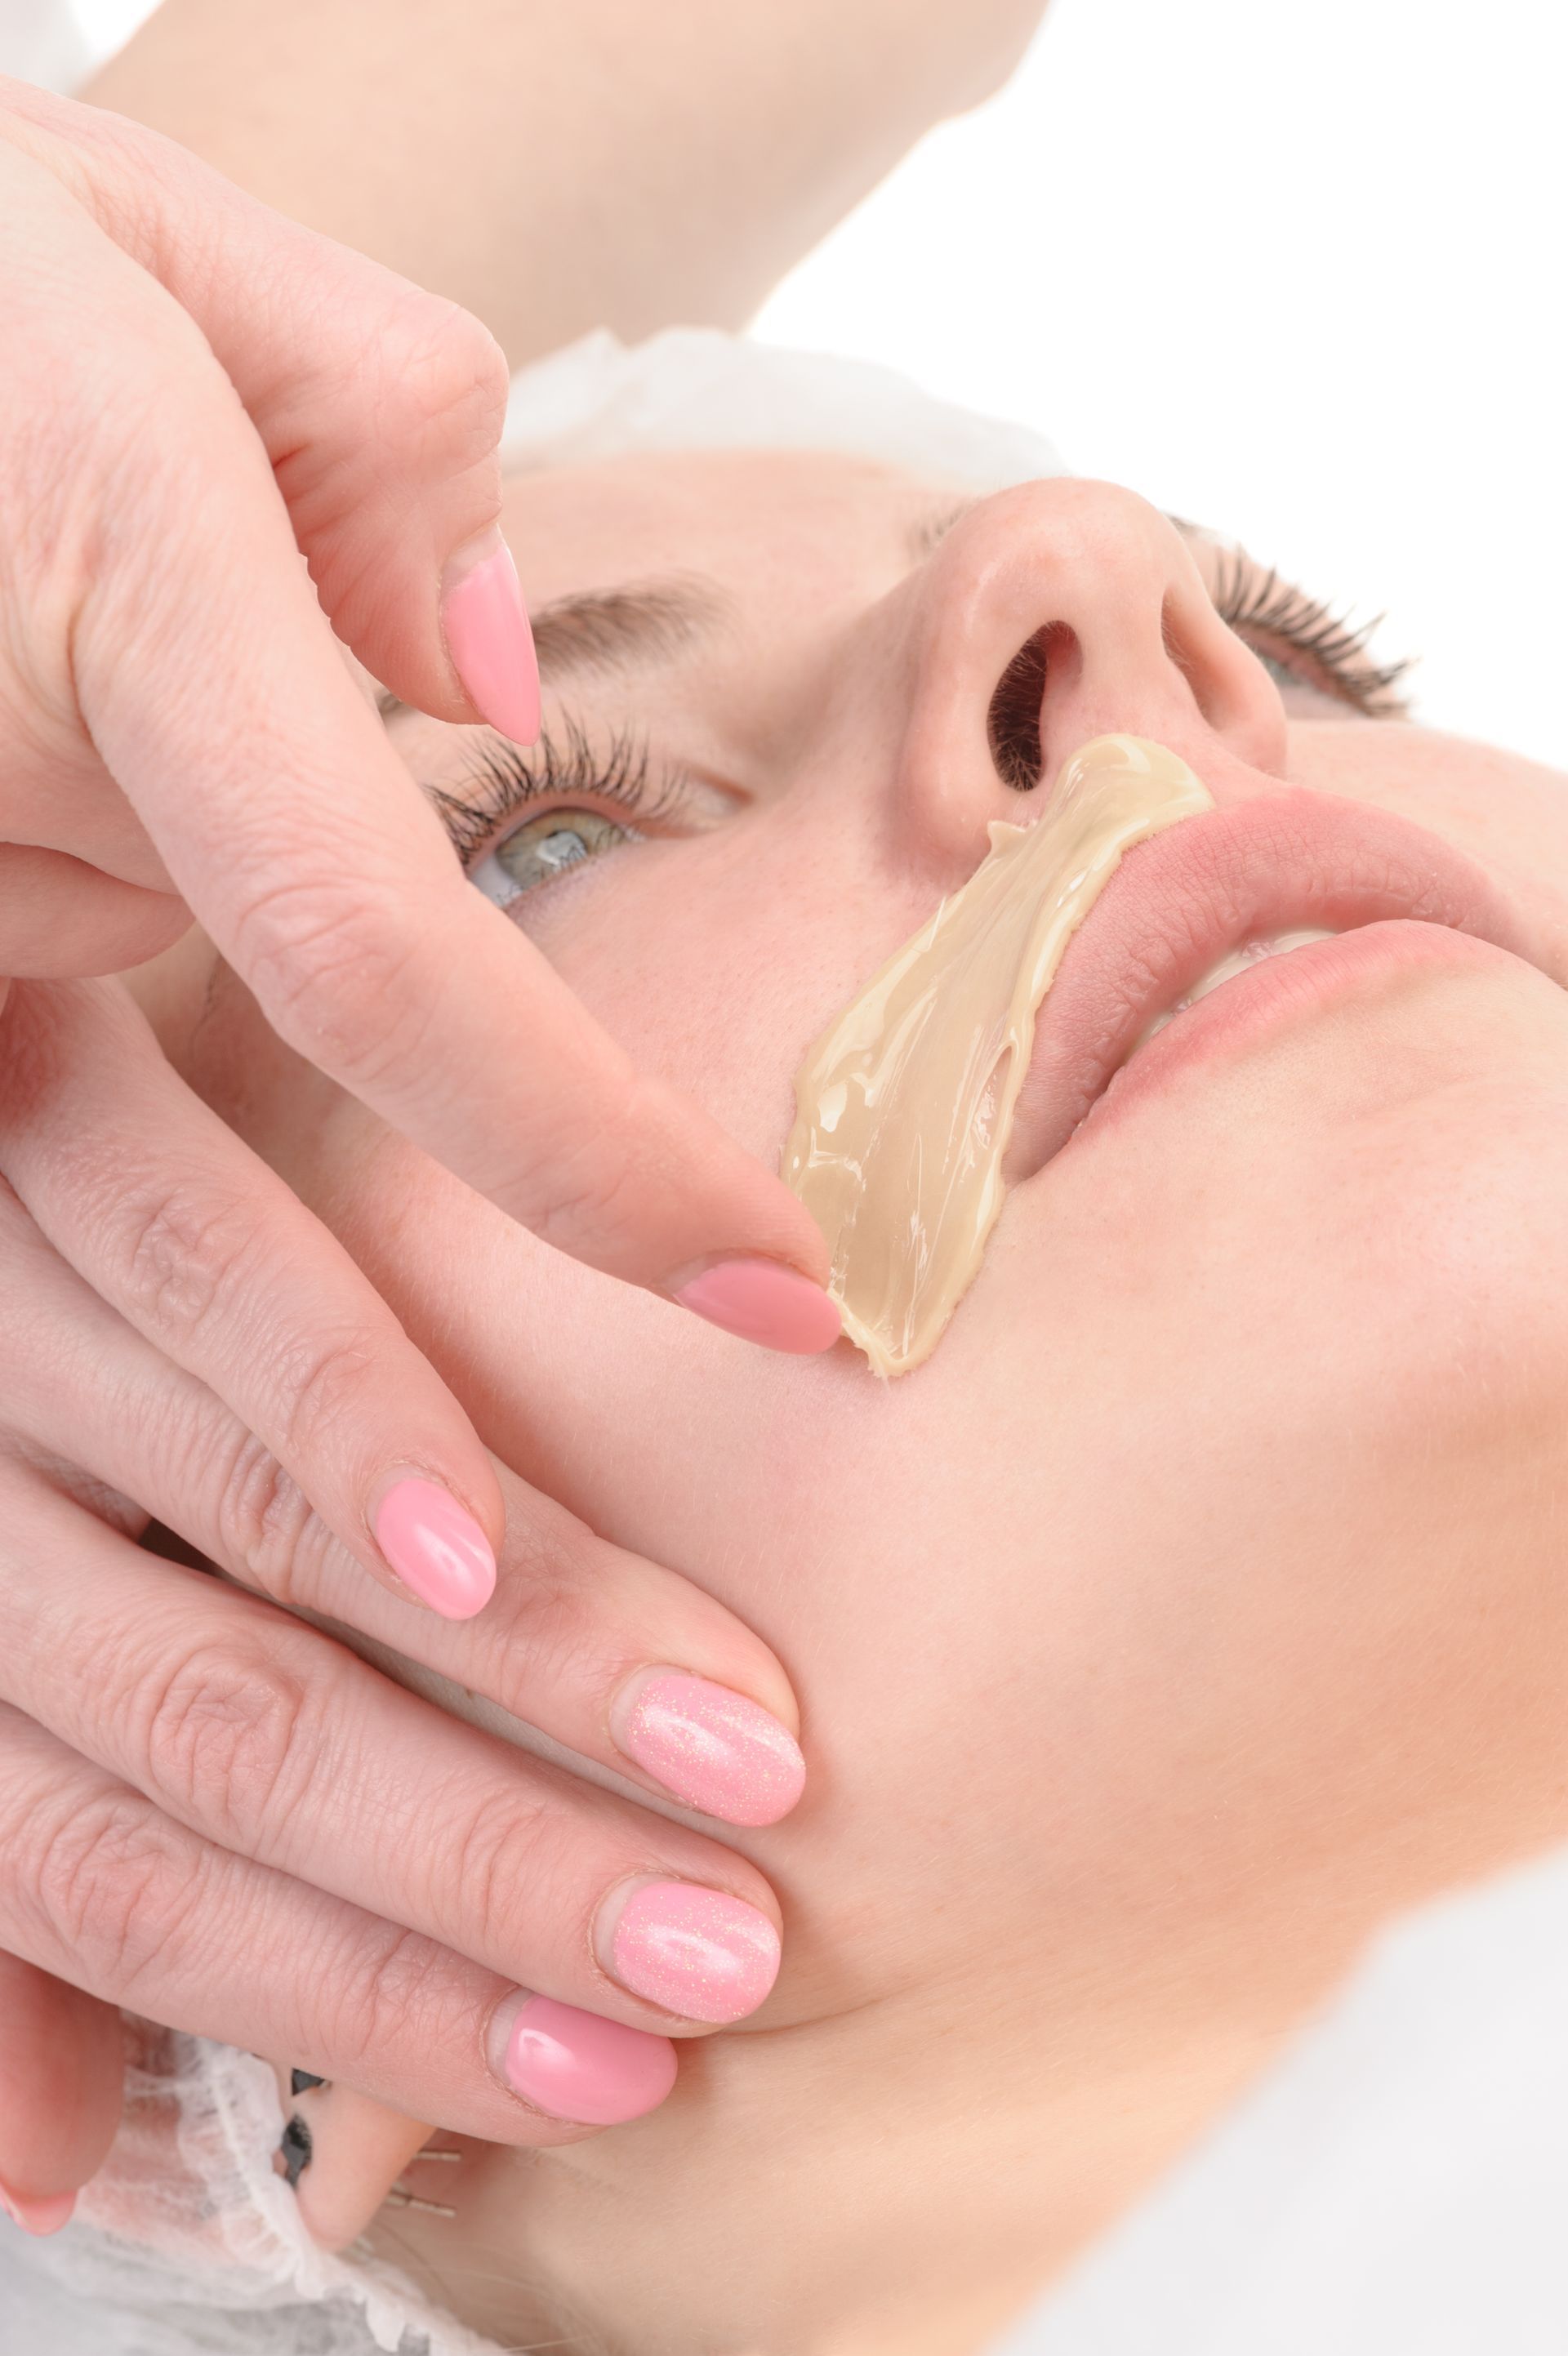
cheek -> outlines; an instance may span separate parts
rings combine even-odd
[[[1568,1186],[1568,1025],[1558,992],[1502,960],[1496,975],[1348,1011],[1225,1071],[1195,1075],[1117,1127],[1089,1130],[1009,1204],[984,1270],[929,1368],[885,1388],[845,1350],[827,1365],[770,1359],[548,1253],[349,1107],[295,1170],[508,1460],[614,1538],[699,1580],[779,1648],[804,1697],[814,1783],[795,1837],[824,1861],[823,1954],[865,1933],[869,1855],[890,1914],[965,1853],[965,1902],[943,1919],[966,1954],[983,1913],[1001,1949],[1046,1938],[1088,1965],[1231,1925],[1297,1904],[1328,1941],[1356,1936],[1380,1912],[1556,1829],[1568,1600],[1551,1538],[1568,1386],[1568,1266],[1559,1207]],[[833,889],[825,862],[789,850],[758,889],[757,837],[632,851],[540,912],[541,946],[640,1061],[697,1094],[757,1152],[776,1153],[801,1048],[921,911]]]
[[[1048,1874],[1058,1901],[1083,1896],[1170,1932],[1319,1888],[1349,1929],[1561,1830],[1560,1697],[1568,1667],[1568,1604],[1555,1544],[1568,1381],[1568,1249],[1559,1209],[1568,1181],[1568,1026],[1555,991],[1517,968],[1483,986],[1442,984],[1377,1010],[1359,1008],[1224,1074],[1207,1074],[1098,1137],[1092,1128],[1011,1205],[987,1269],[940,1357],[972,1387],[1006,1330],[1015,1333],[1007,1454],[1016,1457],[1021,1416],[1035,1427],[1036,1494],[998,1482],[988,1505],[993,1561],[1036,1570],[1034,1765],[1053,1796]]]
[[[791,806],[736,820],[705,838],[623,850],[581,878],[541,894],[528,929],[567,982],[645,1071],[660,1076],[703,1105],[747,1149],[774,1165],[793,1116],[793,1075],[815,1037],[876,966],[929,912],[930,890],[886,876],[870,846]]]

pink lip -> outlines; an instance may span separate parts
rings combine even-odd
[[[1348,953],[1343,941],[1324,942],[1260,964],[1178,1017],[1139,1054],[1137,1068],[1116,1090],[1120,1100],[1146,1076],[1151,1085],[1193,1057],[1256,1033],[1270,1013],[1301,1007],[1309,987],[1331,995],[1377,961],[1456,949],[1459,934],[1531,958],[1520,921],[1481,870],[1438,837],[1390,813],[1316,791],[1290,787],[1182,822],[1131,851],[1069,949],[1042,1011],[1006,1161],[1011,1182],[1029,1176],[1058,1152],[1101,1097],[1155,1017],[1178,1001],[1221,957],[1248,941],[1315,926],[1342,933],[1379,926],[1380,938]]]

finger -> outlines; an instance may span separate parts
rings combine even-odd
[[[132,968],[171,946],[190,926],[190,913],[178,899],[111,876],[69,854],[43,848],[8,843],[0,846],[0,970],[9,977],[111,973]]]
[[[28,466],[0,496],[20,526],[1,550],[39,704],[80,712],[102,761],[138,813],[178,891],[288,1043],[548,1241],[610,1272],[673,1295],[729,1329],[789,1351],[824,1350],[837,1336],[822,1238],[799,1200],[694,1107],[634,1068],[514,924],[468,885],[437,820],[348,677],[305,579],[266,454],[191,316],[84,220],[57,223],[64,257],[42,286],[20,266],[0,393],[0,468]],[[118,370],[112,402],[82,362],[78,320],[112,320]],[[55,182],[23,189],[31,216],[70,202]],[[49,417],[55,477],[39,486],[36,419]],[[5,226],[5,177],[25,162],[0,147],[0,241]]]
[[[645,2029],[721,2025],[752,2013],[771,1989],[779,1956],[776,1901],[757,1870],[716,1843],[520,1752],[405,1692],[331,1640],[246,1594],[137,1551],[38,1482],[13,1478],[7,1488],[8,1552],[51,1567],[48,1590],[12,1579],[0,1595],[0,1694],[67,1743],[151,1797],[172,1819],[210,1840],[425,1934],[545,1995]]]
[[[0,1954],[0,2201],[27,2231],[52,2232],[68,2220],[75,2193],[95,2174],[109,2152],[121,2114],[124,2058],[120,2022],[112,2008],[17,1957]]]
[[[232,1447],[252,1434],[364,1568],[381,1580],[396,1574],[421,1601],[446,1616],[469,1617],[490,1599],[503,1511],[492,1464],[459,1407],[337,1240],[177,1076],[126,993],[108,984],[16,988],[0,1019],[0,1166],[40,1231],[94,1289],[160,1351],[214,1391],[238,1419]]]
[[[10,119],[37,158],[60,173],[94,223],[191,316],[250,415],[328,615],[371,672],[405,700],[447,720],[487,719],[525,743],[538,733],[538,685],[525,610],[495,530],[500,509],[499,441],[510,380],[502,353],[482,324],[458,306],[270,210],[175,144],[125,120],[9,86]]]
[[[314,2080],[311,2074],[291,2067],[275,2072],[286,2123],[281,2150],[283,2171],[295,2190],[302,2222],[318,2245],[339,2250],[365,2231],[389,2200],[399,2205],[393,2190],[404,2170],[431,2139],[431,2126],[376,2103],[353,2088]]]
[[[374,1586],[265,1450],[204,1384],[165,1358],[59,1258],[15,1199],[0,1187],[0,1283],[9,1305],[8,1349],[0,1360],[0,1410],[44,1459],[83,1466],[112,1493],[130,1496],[206,1557],[292,1609],[324,1616],[418,1690],[411,1659],[446,1680],[448,1694],[480,1696],[505,1714],[509,1734],[525,1723],[635,1783],[734,1825],[776,1823],[797,1804],[805,1780],[793,1697],[781,1665],[757,1636],[691,1580],[604,1541],[563,1508],[500,1470],[505,1522],[498,1594],[479,1620],[438,1621],[391,1590]]]
[[[382,2104],[489,2140],[521,2146],[559,2145],[654,2108],[674,2082],[675,2054],[669,2041],[538,1998],[432,1942],[205,1842],[163,1815],[152,1803],[16,1712],[0,1708],[0,1942],[10,1952],[103,1999],[168,2026],[256,2052],[288,2052],[311,2072],[358,2087]],[[535,2025],[555,2040],[554,2068],[531,2047]]]

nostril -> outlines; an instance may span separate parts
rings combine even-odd
[[[1039,719],[1047,676],[1046,631],[1034,633],[1012,658],[998,680],[987,712],[987,735],[993,764],[1003,783],[1015,791],[1030,791],[1038,784],[1043,766]]]
[[[998,679],[987,712],[987,735],[993,764],[1003,783],[1018,793],[1032,790],[1040,783],[1044,766],[1041,729],[1042,708],[1048,678],[1077,652],[1076,637],[1065,625],[1048,625],[1034,633],[1016,651]]]

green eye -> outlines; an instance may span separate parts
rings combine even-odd
[[[527,892],[633,838],[629,829],[590,809],[553,810],[526,821],[503,839],[470,872],[470,880],[489,898],[503,908]]]

